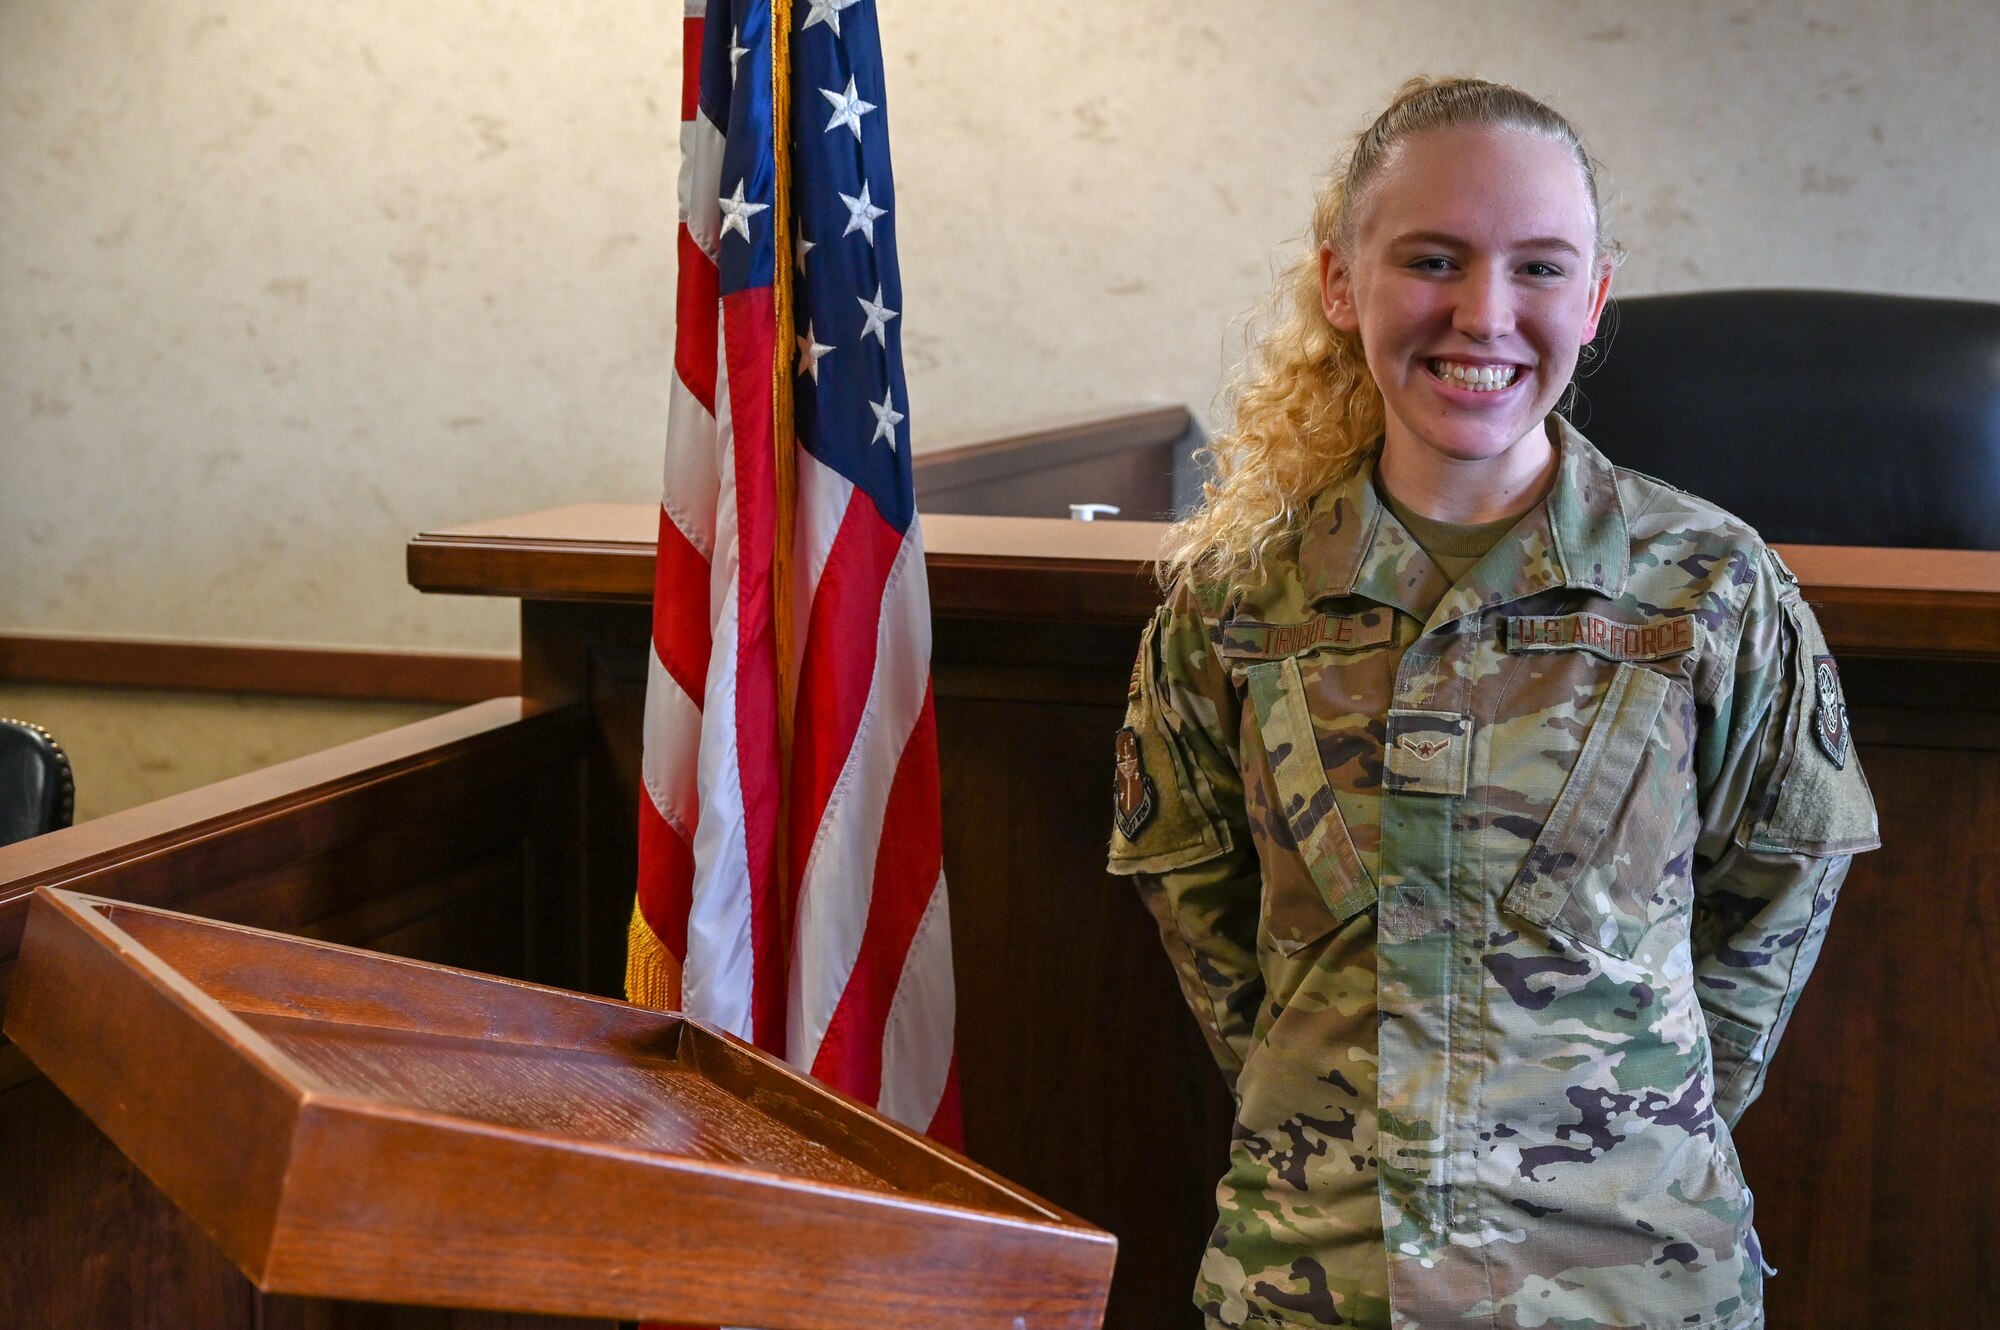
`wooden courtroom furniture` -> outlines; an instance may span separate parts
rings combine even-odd
[[[1109,1324],[1123,1330],[1199,1323],[1186,1304],[1225,1150],[1231,1107],[1173,983],[1150,920],[1127,885],[1103,873],[1113,753],[1138,633],[1159,599],[1147,565],[1163,531],[1159,525],[940,515],[924,518],[934,621],[934,660],[968,1153],[1121,1237]],[[1840,658],[1858,747],[1880,806],[1885,849],[1857,860],[1814,981],[1796,1013],[1766,1090],[1738,1131],[1767,1257],[1782,1273],[1768,1288],[1772,1326],[1970,1325],[2000,1303],[2000,1273],[1984,1245],[2000,1227],[2000,1182],[1987,1145],[2000,1095],[2000,1019],[1991,980],[2000,904],[2000,553],[1793,546],[1783,547]],[[630,851],[655,511],[650,505],[564,508],[422,536],[410,548],[412,582],[427,590],[521,597],[527,692],[588,709],[622,793],[587,810],[589,843]],[[588,912],[623,919],[630,859],[588,889],[607,893]],[[619,939],[599,938],[599,974],[610,981]]]
[[[1186,1301],[1227,1139],[1231,1109],[1137,898],[1102,871],[1115,731],[1139,631],[1158,596],[1145,571],[1158,526],[939,515],[926,518],[967,1154],[1121,1240],[1106,1325],[1122,1330],[1198,1324]],[[45,883],[606,994],[617,991],[633,872],[639,731],[657,510],[644,504],[573,508],[424,535],[410,546],[411,579],[425,590],[521,598],[524,698],[498,701],[0,851],[0,986],[6,981],[31,887]],[[2000,1014],[1991,997],[2000,876],[2000,554],[1784,547],[1839,652],[1859,748],[1882,810],[1886,849],[1861,858],[1768,1086],[1739,1132],[1770,1261],[1773,1328],[1977,1324],[2000,1300],[1989,1244],[2000,1214],[1987,1136],[2000,1091]],[[495,1326],[513,1321],[261,1296],[14,1050],[0,1047],[0,1203],[12,1260],[0,1265],[0,1325]]]
[[[1113,1240],[733,1038],[681,1017],[508,980],[41,887],[32,907],[5,1023],[9,1035],[261,1288],[383,1301],[822,1330],[927,1330],[936,1325],[1096,1330],[1114,1255]]]
[[[588,768],[589,731],[579,711],[541,711],[516,697],[489,702],[0,849],[0,993],[9,989],[34,887],[45,884],[508,975],[559,979],[571,970],[555,930],[525,925],[571,894],[577,860],[566,828]],[[606,1325],[446,1313],[404,1312],[259,1294],[209,1238],[154,1187],[10,1042],[0,1053],[0,1325],[31,1327],[213,1327],[217,1330],[333,1330]]]

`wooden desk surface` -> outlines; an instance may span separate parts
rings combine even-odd
[[[1165,528],[1160,522],[1096,522],[938,514],[922,517],[934,613],[941,617],[1042,619],[1109,622],[1142,620],[1159,601],[1149,566]],[[2000,552],[1790,545],[1777,548],[1802,581],[1835,650],[1860,656],[2000,658]],[[657,507],[644,503],[572,505],[419,534],[407,549],[410,580],[420,590],[552,600],[647,601],[652,595]]]

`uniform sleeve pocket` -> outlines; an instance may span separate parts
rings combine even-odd
[[[1678,687],[1669,677],[1628,661],[1619,665],[1566,782],[1501,904],[1515,915],[1598,950],[1629,959],[1652,924],[1685,903],[1689,891],[1677,827],[1692,820],[1679,817],[1689,793],[1689,742],[1692,717],[1675,722],[1668,706]]]
[[[1296,656],[1252,667],[1246,674],[1252,704],[1263,737],[1279,814],[1316,891],[1314,899],[1292,900],[1299,892],[1279,892],[1286,876],[1281,866],[1266,864],[1265,930],[1279,952],[1290,955],[1376,902],[1376,889],[1359,858],[1328,783]]]
[[[1792,643],[1791,698],[1772,792],[1764,797],[1768,815],[1754,822],[1744,842],[1748,849],[1818,855],[1849,854],[1876,848],[1881,843],[1873,800],[1851,741],[1848,712],[1836,665],[1812,612],[1793,596],[1785,601],[1786,628]]]
[[[1184,719],[1176,713],[1159,680],[1155,658],[1157,619],[1142,640],[1124,725],[1114,737],[1114,825],[1108,857],[1108,871],[1122,875],[1164,872],[1203,863],[1229,852],[1236,842],[1210,782],[1193,752]]]

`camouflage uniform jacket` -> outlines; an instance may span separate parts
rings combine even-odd
[[[1367,469],[1316,498],[1302,537],[1253,590],[1224,599],[1179,583],[1145,635],[1118,744],[1119,793],[1110,869],[1135,878],[1238,1102],[1234,1139],[1195,1299],[1221,1325],[1732,1329],[1762,1325],[1762,1262],[1730,1127],[1753,1097],[1817,955],[1850,854],[1878,844],[1873,804],[1848,738],[1836,668],[1792,574],[1749,528],[1711,505],[1610,463],[1567,425],[1550,494],[1453,586],[1380,502]]]

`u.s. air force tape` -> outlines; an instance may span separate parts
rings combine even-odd
[[[1507,618],[1507,649],[1511,652],[1583,650],[1617,662],[1655,660],[1685,653],[1694,647],[1694,624],[1691,614],[1658,617],[1642,623],[1626,623],[1595,614],[1581,612],[1558,616],[1520,616]]]

